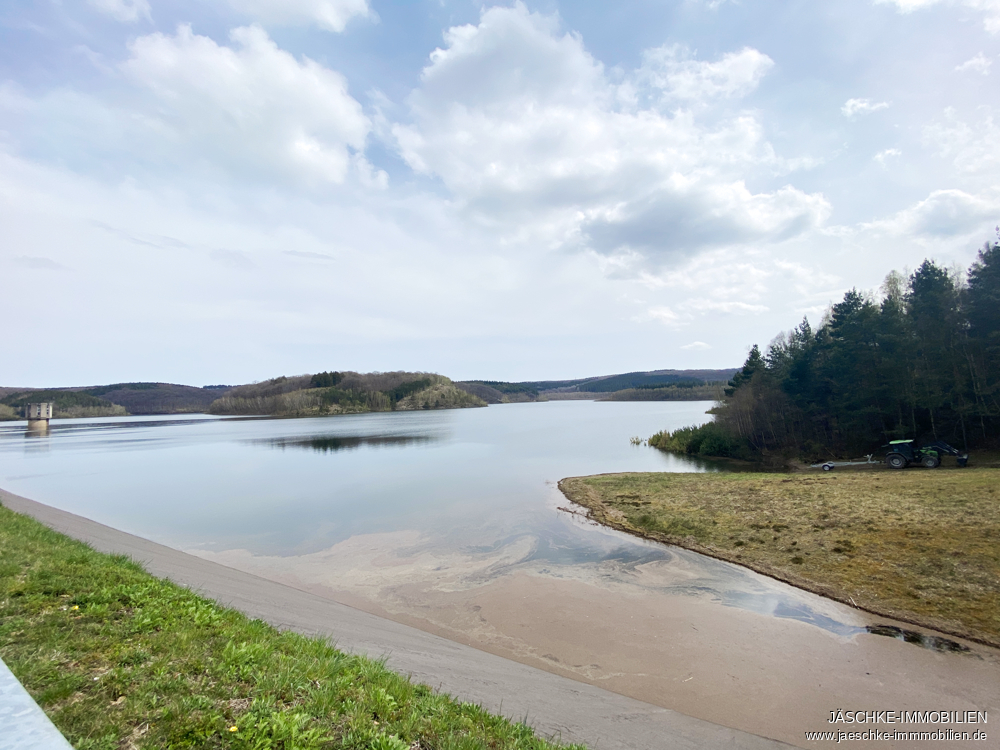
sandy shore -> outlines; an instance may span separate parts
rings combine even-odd
[[[388,666],[421,682],[502,715],[529,723],[542,735],[605,750],[647,750],[659,747],[687,750],[718,747],[751,750],[779,750],[788,746],[783,743],[701,720],[498,657],[480,650],[281,584],[208,561],[58,509],[0,490],[0,502],[10,509],[29,515],[54,529],[85,542],[101,551],[127,555],[143,564],[150,573],[167,578],[278,627],[329,637],[340,649],[386,659]]]
[[[709,594],[698,591],[713,587],[695,553],[677,549],[665,560],[640,565],[623,577],[621,571],[511,563],[529,557],[524,538],[485,557],[430,551],[414,531],[356,536],[322,552],[294,557],[261,557],[242,551],[198,554],[238,569],[250,571],[513,660],[705,720],[807,748],[804,731],[828,729],[829,712],[841,708],[927,710],[931,708],[999,710],[1000,652],[970,642],[971,654],[945,654],[893,639],[858,632],[867,624],[903,625],[887,618],[876,618],[746,571],[743,586],[782,587],[773,608],[795,608],[797,600],[813,622],[721,604]],[[920,747],[912,743],[879,742],[877,747]]]

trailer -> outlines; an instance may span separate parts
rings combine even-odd
[[[820,463],[811,464],[809,468],[820,468],[825,471],[830,471],[839,466],[874,465],[883,464],[883,460],[873,458],[874,454],[866,454],[865,458],[847,461],[828,461]]]
[[[920,465],[926,468],[937,468],[941,463],[941,455],[955,455],[957,467],[967,467],[969,455],[939,440],[915,448],[913,439],[893,440],[882,448],[888,449],[885,459],[875,459],[871,453],[863,458],[846,461],[828,461],[811,464],[809,468],[819,468],[825,471],[831,471],[840,466],[851,466],[884,464],[893,469],[902,469],[912,464]]]

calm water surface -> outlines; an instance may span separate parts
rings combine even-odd
[[[48,436],[27,436],[23,422],[0,427],[0,477],[6,489],[157,541],[181,547],[244,548],[256,554],[294,555],[323,549],[356,534],[414,529],[448,535],[471,544],[493,543],[510,534],[536,532],[552,515],[545,501],[552,496],[552,484],[564,476],[619,471],[703,471],[711,465],[629,445],[629,437],[706,421],[707,402],[637,404],[565,401],[446,411],[381,413],[307,419],[239,419],[202,416],[140,417],[53,421]]]

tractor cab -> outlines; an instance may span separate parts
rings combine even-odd
[[[902,469],[917,460],[913,448],[913,440],[895,440],[884,446],[883,447],[888,449],[885,460],[887,465],[891,468],[896,469]]]

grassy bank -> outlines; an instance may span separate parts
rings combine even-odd
[[[143,572],[141,567],[124,558],[103,554],[0,506],[0,656],[77,750],[132,748],[274,748],[279,749],[348,748],[390,750],[501,748],[553,748],[527,728],[414,684],[372,660],[340,653],[323,640],[280,631]]]
[[[623,474],[563,479],[559,486],[570,500],[586,507],[596,521],[647,538],[675,544],[738,563],[793,584],[871,611],[1000,647],[1000,470],[970,468],[963,470],[883,470],[826,474]]]

